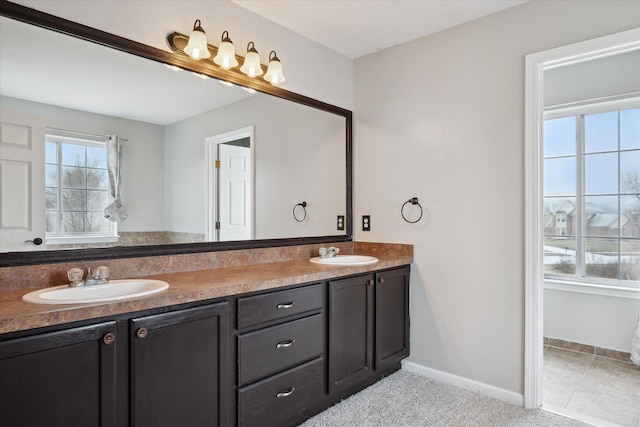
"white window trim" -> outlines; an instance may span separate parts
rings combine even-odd
[[[569,280],[565,280],[552,278],[545,278],[544,283],[544,289],[548,289],[585,294],[598,295],[618,298],[640,300],[640,288],[625,287],[613,286],[605,284],[593,283],[577,282]]]
[[[70,233],[66,234],[58,233],[46,233],[46,244],[55,245],[73,244],[94,243],[113,243],[119,240],[117,223],[114,222],[111,226],[111,230],[107,233],[76,233],[78,234]],[[76,141],[81,144],[87,146],[106,147],[106,138],[83,133],[77,133],[83,137],[71,136],[77,134],[73,132],[56,129],[47,128],[45,134],[45,140],[54,140],[54,142],[59,142]]]

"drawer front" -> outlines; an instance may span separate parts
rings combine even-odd
[[[238,394],[239,416],[238,420],[240,426],[277,426],[289,418],[301,413],[322,399],[324,395],[323,379],[324,375],[324,360],[320,358],[275,376],[259,383],[241,389]]]
[[[323,289],[321,284],[288,290],[275,292],[267,294],[243,298],[238,299],[238,330],[313,310],[321,309],[323,306]]]
[[[324,315],[319,314],[254,332],[238,335],[238,380],[240,387],[268,377],[274,374],[290,368],[319,356],[323,354],[324,328],[323,323]]]

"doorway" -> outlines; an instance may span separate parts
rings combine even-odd
[[[635,51],[640,50],[640,29],[638,29],[526,56],[525,151],[525,222],[526,232],[525,255],[527,261],[525,267],[525,407],[536,408],[543,406],[544,399],[543,395],[544,335],[543,321],[544,311],[544,244],[543,232],[545,224],[543,193],[543,129],[545,98],[545,72],[552,69]],[[638,297],[638,291],[628,291],[632,299]],[[571,414],[566,410],[567,415],[581,417],[580,413]],[[632,334],[628,334],[630,342]]]
[[[208,178],[206,226],[208,241],[235,241],[250,240],[255,238],[254,184],[255,150],[254,130],[253,125],[222,134],[209,137],[205,139]]]

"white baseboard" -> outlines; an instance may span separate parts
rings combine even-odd
[[[428,367],[409,361],[402,361],[402,369],[419,375],[435,379],[443,382],[449,384],[480,393],[487,396],[513,404],[520,406],[524,406],[524,395],[520,394],[484,383],[480,382]]]

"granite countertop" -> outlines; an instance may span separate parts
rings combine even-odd
[[[53,305],[28,303],[21,300],[22,296],[31,290],[17,290],[0,292],[0,334],[97,318],[105,317],[192,302],[232,296],[250,292],[274,289],[285,286],[323,280],[411,264],[414,258],[408,256],[395,256],[377,255],[379,262],[372,265],[350,267],[313,264],[305,259],[260,264],[148,276],[147,278],[163,280],[169,283],[170,288],[155,295],[113,302],[97,303]]]

